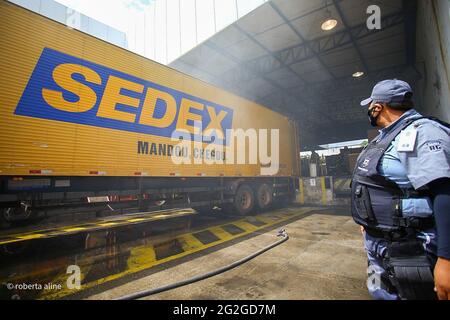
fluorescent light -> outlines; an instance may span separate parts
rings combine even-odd
[[[328,19],[322,23],[321,28],[322,30],[327,31],[331,30],[336,27],[336,26],[338,22],[336,19],[330,18]]]
[[[358,71],[354,73],[351,75],[355,78],[358,78],[364,75],[364,72],[360,71]]]

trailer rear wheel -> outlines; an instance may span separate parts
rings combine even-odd
[[[2,219],[7,222],[10,223],[18,221],[27,221],[31,219],[33,215],[32,213],[33,213],[29,206],[23,205],[22,206],[14,207],[3,208],[2,212]]]
[[[43,217],[38,215],[40,214],[37,211],[33,210],[28,206],[23,205],[19,207],[12,207],[4,208],[0,209],[0,228],[4,229],[14,227],[19,227],[29,225],[37,222],[43,219]]]
[[[255,198],[253,190],[249,185],[245,184],[244,184],[239,187],[234,196],[233,210],[235,214],[242,215],[246,215],[250,213],[254,209],[255,203]]]
[[[268,185],[264,183],[265,184],[262,184],[257,187],[256,196],[256,203],[259,209],[264,210],[268,209],[272,204],[273,200],[273,193],[272,188]]]

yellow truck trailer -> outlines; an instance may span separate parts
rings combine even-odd
[[[163,200],[167,205],[188,205],[201,209],[217,206],[232,209],[242,214],[250,212],[255,206],[264,209],[278,200],[292,198],[299,173],[299,152],[296,124],[284,116],[264,107],[121,48],[5,1],[0,1],[0,25],[1,39],[0,62],[0,179],[0,203],[3,219],[9,222],[61,212],[61,208],[89,209],[99,212],[107,208],[137,205],[143,211],[157,201]],[[265,136],[269,139],[266,148],[269,155],[276,143],[279,148],[270,163],[263,159],[260,152],[252,159],[252,139],[261,139]],[[243,150],[245,161],[236,160],[238,152]],[[244,145],[235,142],[244,135]],[[277,170],[265,170],[269,166]]]

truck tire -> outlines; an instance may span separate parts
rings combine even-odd
[[[273,201],[273,192],[272,188],[268,185],[264,183],[257,186],[256,195],[256,203],[257,207],[261,210],[265,210],[269,208],[272,205]]]
[[[11,208],[4,208],[0,209],[0,228],[3,229],[14,227],[18,227],[25,226],[41,221],[43,218],[39,216],[37,212],[28,208],[29,209],[24,209],[20,207],[15,207]],[[19,219],[16,215],[20,215]]]
[[[250,214],[253,210],[255,205],[255,198],[253,189],[248,185],[246,184],[242,184],[238,189],[234,197],[234,201],[233,205],[234,213],[242,216]]]

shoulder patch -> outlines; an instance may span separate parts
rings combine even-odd
[[[433,140],[425,143],[427,147],[430,152],[438,152],[442,150],[442,145],[441,141],[437,140]]]

